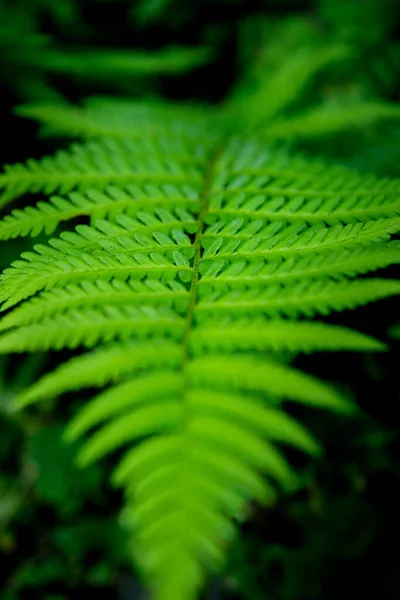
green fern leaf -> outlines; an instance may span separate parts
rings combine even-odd
[[[146,156],[148,149],[134,146],[128,142],[114,140],[104,141],[88,142],[86,146],[74,145],[68,152],[60,151],[53,157],[46,157],[40,161],[30,160],[24,165],[6,166],[4,174],[0,176],[0,188],[7,188],[0,199],[0,206],[10,200],[23,194],[43,192],[49,194],[57,191],[64,193],[77,189],[104,189],[110,184],[116,184],[122,188],[127,185],[136,183],[184,185],[192,186],[201,185],[202,177],[199,161],[186,153],[183,162],[179,154],[163,155],[163,145],[156,142],[153,155]],[[146,158],[139,158],[144,154]]]
[[[138,140],[148,144],[153,140],[160,139],[162,144],[181,145],[184,141],[194,140],[208,142],[206,134],[213,119],[213,114],[210,108],[206,110],[196,106],[178,105],[167,105],[163,103],[142,103],[135,101],[102,99],[92,98],[79,110],[72,106],[66,105],[29,105],[20,107],[16,110],[19,115],[37,120],[45,126],[44,132],[51,135],[60,134],[70,137],[97,138],[117,138],[125,140]]]
[[[34,207],[28,207],[23,210],[17,209],[5,217],[0,226],[0,239],[4,240],[27,235],[35,236],[43,232],[50,235],[56,229],[60,222],[83,216],[88,216],[94,221],[99,221],[102,217],[115,218],[127,231],[135,232],[149,225],[153,221],[154,229],[158,228],[162,231],[177,226],[184,225],[189,232],[195,230],[195,219],[185,208],[198,206],[198,191],[188,186],[180,186],[164,185],[158,190],[152,184],[146,190],[146,186],[137,187],[133,186],[126,186],[124,190],[109,186],[104,193],[92,190],[84,194],[78,193],[71,193],[67,199],[53,196],[48,202],[41,201]],[[154,208],[154,213],[149,215],[150,201]],[[135,218],[135,222],[127,220],[130,214]]]
[[[385,345],[376,340],[358,332],[341,327],[314,322],[295,322],[287,320],[273,319],[266,321],[262,318],[244,318],[235,320],[227,319],[225,324],[221,319],[211,320],[200,328],[193,332],[193,348],[197,355],[207,351],[227,351],[232,348],[239,351],[248,350],[270,350],[274,351],[287,350],[295,352],[310,352],[318,350],[352,350],[377,351],[385,349]]]
[[[72,358],[52,372],[46,375],[34,385],[19,396],[16,401],[16,407],[20,408],[44,398],[56,397],[64,393],[86,387],[99,387],[122,378],[131,373],[139,372],[144,369],[154,366],[158,368],[162,366],[172,368],[179,365],[182,353],[178,345],[162,340],[157,340],[150,343],[137,343],[129,342],[124,344],[106,345],[82,356]]]
[[[61,106],[24,109],[58,132],[91,138],[51,157],[8,168],[0,178],[3,204],[24,193],[60,194],[31,207],[15,209],[0,222],[0,240],[43,233],[56,236],[26,252],[0,275],[0,298],[4,315],[0,322],[0,353],[84,348],[23,391],[14,404],[19,408],[46,398],[59,397],[83,388],[101,388],[73,419],[67,433],[68,439],[83,438],[80,461],[83,466],[119,449],[123,455],[113,474],[113,483],[126,489],[125,524],[132,530],[133,552],[158,600],[193,600],[207,573],[222,566],[225,546],[235,533],[235,521],[244,520],[248,501],[274,502],[276,485],[286,491],[296,489],[296,475],[278,445],[289,445],[315,456],[322,450],[311,434],[285,412],[286,400],[341,413],[354,413],[355,405],[334,384],[323,382],[287,364],[281,356],[321,350],[382,351],[386,345],[362,333],[311,320],[315,315],[344,310],[400,293],[399,281],[357,276],[400,262],[400,247],[389,238],[400,229],[400,184],[286,152],[266,142],[264,136],[233,130],[232,113],[204,108],[96,100],[79,110]],[[72,231],[62,231],[62,223],[86,218]],[[299,87],[307,80],[299,61]],[[292,98],[290,93],[279,100],[285,104]]]
[[[397,105],[380,102],[362,102],[343,106],[329,105],[318,106],[300,114],[277,120],[266,131],[266,135],[274,139],[285,139],[290,138],[311,139],[367,127],[377,122],[396,121],[400,118],[400,110]]]
[[[36,64],[46,71],[102,81],[106,78],[131,77],[139,77],[155,75],[178,75],[210,61],[212,54],[209,48],[169,47],[157,52],[110,50],[98,49],[94,51],[72,52],[53,50],[43,55],[39,55],[36,60]]]

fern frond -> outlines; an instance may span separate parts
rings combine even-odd
[[[274,139],[311,139],[350,131],[364,128],[376,123],[387,121],[391,122],[400,119],[400,110],[398,105],[384,103],[364,101],[359,103],[341,106],[322,105],[297,115],[285,117],[270,124],[265,131],[266,137]]]
[[[349,410],[349,405],[334,388],[290,367],[281,364],[238,354],[225,356],[213,355],[193,359],[189,366],[190,379],[196,386],[201,385],[206,388],[227,389],[255,392],[265,392],[272,397],[289,398],[307,404],[328,408],[332,410],[345,411]]]
[[[62,288],[57,288],[34,297],[4,317],[0,321],[0,331],[19,326],[24,326],[39,322],[54,315],[61,315],[68,311],[76,311],[81,308],[88,309],[106,307],[133,307],[143,305],[151,307],[166,307],[173,308],[180,313],[186,310],[189,297],[188,291],[183,284],[175,280],[165,283],[150,279],[143,281],[132,280],[127,282],[117,280],[105,281],[100,279],[92,282],[84,281],[78,285],[68,285]]]
[[[228,285],[240,289],[249,286],[264,286],[268,283],[284,282],[309,278],[317,279],[321,277],[342,280],[346,277],[351,277],[393,264],[397,263],[399,258],[399,249],[389,244],[384,247],[360,247],[350,251],[345,248],[334,253],[328,249],[319,252],[314,255],[310,253],[305,256],[295,255],[284,261],[280,256],[267,260],[262,255],[258,260],[256,256],[250,261],[244,258],[237,260],[236,257],[230,261],[219,259],[212,261],[204,261],[200,266],[202,277],[199,283],[199,288],[203,291],[210,288],[215,289],[224,288]]]
[[[179,374],[175,372],[157,370],[156,372],[136,377],[106,390],[94,398],[70,423],[67,436],[70,440],[76,438],[91,428],[128,409],[144,403],[158,400],[160,396],[169,397],[178,394],[182,386],[182,380]]]
[[[106,252],[99,252],[94,255],[82,252],[75,255],[69,255],[49,247],[36,245],[36,253],[25,253],[21,256],[26,260],[13,262],[13,267],[5,271],[2,280],[3,285],[0,295],[0,300],[6,301],[2,308],[8,308],[13,305],[43,289],[50,289],[63,286],[70,283],[80,283],[83,279],[87,281],[96,281],[100,280],[109,281],[116,279],[124,281],[130,278],[139,279],[148,276],[152,279],[161,279],[166,282],[178,276],[184,281],[190,279],[191,270],[188,259],[178,250],[173,252],[173,260],[168,259],[163,253],[154,251],[149,253],[139,252],[133,255],[126,253],[113,256]]]
[[[278,182],[280,187],[269,187],[267,183],[268,175],[251,176],[243,175],[240,179],[240,189],[228,186],[236,181],[222,183],[211,200],[208,221],[212,223],[216,218],[244,218],[249,220],[258,219],[300,222],[310,224],[321,222],[331,225],[342,223],[366,222],[371,219],[392,218],[399,214],[399,188],[390,182],[387,189],[372,188],[346,191],[304,189],[286,180]]]
[[[93,98],[86,102],[83,108],[77,110],[75,106],[61,105],[42,105],[38,104],[22,106],[17,109],[17,114],[36,120],[45,126],[44,132],[51,135],[60,134],[69,137],[98,138],[111,138],[143,140],[148,140],[162,138],[176,140],[186,139],[203,140],[209,143],[209,127],[213,120],[213,111],[208,107],[204,108],[188,104],[174,105],[157,102],[149,103],[132,102],[124,100],[113,101]]]
[[[137,343],[129,342],[125,344],[118,344],[101,347],[81,356],[73,358],[59,367],[54,371],[45,376],[30,388],[21,394],[15,402],[18,407],[25,406],[41,399],[54,397],[70,391],[77,390],[84,387],[100,387],[110,382],[116,381],[128,375],[150,367],[163,367],[173,368],[179,365],[182,353],[179,345],[162,340],[149,343]]]
[[[242,248],[253,251],[262,244],[263,249],[279,253],[303,250],[308,248],[313,252],[317,247],[331,248],[339,245],[349,247],[361,244],[376,243],[390,240],[390,234],[398,233],[400,221],[396,218],[392,219],[382,219],[360,223],[327,227],[322,224],[308,226],[302,223],[294,223],[288,228],[286,221],[273,221],[269,224],[268,220],[259,219],[248,222],[242,218],[227,222],[223,220],[214,222],[202,239],[202,245],[207,251],[212,242],[214,254],[220,251],[226,241],[234,241],[242,242]],[[252,241],[248,245],[244,244],[250,237]]]
[[[189,396],[189,401],[193,406],[198,414],[224,415],[236,422],[242,422],[246,423],[260,433],[275,441],[287,443],[311,454],[319,453],[320,447],[307,431],[293,419],[276,408],[266,406],[258,400],[253,399],[246,395],[241,395],[237,393],[223,393],[214,391],[205,393],[200,389],[194,389]],[[248,410],[248,403],[251,403],[252,411]]]
[[[390,234],[396,233],[399,228],[399,219],[380,219],[363,223],[327,227],[322,224],[308,227],[302,223],[295,223],[290,226],[284,221],[274,221],[269,225],[261,220],[251,221],[246,227],[243,219],[235,219],[227,224],[222,221],[214,223],[203,237],[202,244],[205,250],[202,261],[211,260],[216,256],[220,258],[225,256],[229,258],[236,254],[244,256],[272,256],[276,254],[283,256],[298,256],[307,252],[314,253],[321,249],[328,252],[340,248],[351,249],[361,245],[372,243],[376,244],[390,239]]]
[[[280,68],[273,70],[269,73],[263,75],[256,93],[249,97],[248,91],[243,98],[234,99],[232,106],[234,110],[239,112],[240,117],[246,120],[249,126],[257,126],[282,112],[295,101],[306,86],[318,72],[330,65],[347,59],[351,53],[351,49],[343,45],[334,45],[320,48],[305,47],[290,56]]]
[[[20,326],[17,332],[11,332],[2,336],[0,340],[0,353],[4,353],[67,348],[71,349],[78,346],[93,347],[99,342],[108,342],[115,339],[127,340],[134,335],[139,339],[149,337],[161,337],[165,334],[178,340],[181,336],[184,328],[184,320],[173,311],[166,308],[156,308],[147,307],[141,308],[124,305],[123,308],[107,305],[104,310],[92,309],[68,310],[64,314],[52,316],[32,325]]]
[[[268,350],[276,351],[287,350],[294,352],[311,352],[319,350],[335,350],[378,351],[387,348],[384,344],[364,334],[342,327],[313,322],[296,322],[284,320],[267,320],[260,318],[245,318],[234,320],[227,318],[225,323],[220,319],[207,322],[193,332],[192,341],[192,347],[194,352],[199,355],[204,351],[218,352],[253,350],[261,351]]]
[[[70,75],[76,77],[82,77],[86,79],[103,80],[110,77],[137,77],[161,75],[177,75],[190,70],[209,61],[212,55],[211,49],[204,47],[168,47],[155,52],[98,49],[94,51],[71,52],[56,50],[40,55],[34,63],[47,71]]]
[[[53,156],[46,157],[38,161],[31,159],[26,164],[6,165],[4,174],[0,174],[0,189],[5,188],[0,200],[0,207],[12,199],[27,193],[36,193],[43,192],[50,194],[58,191],[64,194],[76,189],[83,190],[91,188],[102,190],[112,183],[121,187],[132,184],[187,185],[191,186],[202,185],[202,172],[196,157],[191,158],[190,148],[181,154],[175,152],[164,154],[163,145],[156,140],[153,144],[149,141],[152,151],[140,144],[134,144],[126,140],[103,140],[90,142],[85,145],[72,145],[68,151],[59,151]]]
[[[295,317],[300,315],[313,316],[318,313],[327,315],[334,310],[341,311],[352,308],[393,295],[400,293],[400,282],[395,280],[377,279],[371,279],[347,282],[335,282],[324,279],[305,281],[287,287],[277,284],[273,284],[265,288],[257,286],[251,289],[243,291],[237,290],[207,294],[206,298],[202,298],[196,308],[196,316],[200,317],[204,315],[214,317],[228,313],[235,315],[247,314],[256,315],[261,313],[272,317],[279,316]]]
[[[179,223],[180,229],[174,228],[168,223],[169,232],[162,231],[165,227],[166,223],[156,223],[155,227],[149,224],[145,228],[141,227],[136,231],[112,224],[105,220],[96,221],[96,227],[78,226],[74,234],[65,235],[60,239],[53,239],[49,241],[49,245],[68,254],[76,255],[80,252],[94,253],[98,251],[105,251],[112,256],[135,252],[141,252],[148,253],[155,250],[163,252],[168,256],[172,255],[173,251],[178,250],[188,258],[193,257],[193,250],[190,238],[182,231],[185,223]],[[126,219],[125,224],[132,224],[132,220]]]
[[[38,117],[60,132],[98,138],[46,159],[7,169],[0,182],[5,189],[4,200],[26,192],[70,193],[22,210],[15,210],[0,222],[0,239],[54,232],[64,222],[84,217],[88,220],[25,253],[0,276],[0,299],[5,313],[0,323],[0,353],[84,347],[90,350],[68,359],[23,392],[15,402],[19,407],[84,388],[102,388],[72,420],[67,438],[85,437],[79,462],[86,465],[118,449],[123,451],[112,481],[126,489],[125,521],[133,530],[135,554],[159,600],[192,600],[207,571],[222,564],[224,543],[234,536],[234,520],[244,519],[248,501],[274,501],[274,483],[286,490],[295,489],[296,475],[276,445],[283,443],[314,455],[321,450],[309,432],[284,413],[286,400],[337,412],[354,413],[354,406],[337,388],[283,363],[280,354],[328,350],[382,351],[386,345],[359,332],[296,318],[343,310],[400,293],[400,282],[381,278],[352,280],[358,275],[400,262],[400,248],[389,236],[399,231],[400,181],[381,180],[280,150],[254,135],[230,134],[231,116],[192,107],[94,102],[81,111],[66,107],[32,109]]]
[[[141,186],[128,185],[123,189],[108,187],[103,193],[92,189],[83,194],[76,192],[69,195],[67,199],[53,196],[46,202],[41,201],[34,207],[27,207],[23,210],[17,209],[13,210],[10,215],[6,215],[0,225],[0,239],[5,240],[21,236],[37,236],[43,231],[47,234],[51,234],[61,222],[84,216],[88,216],[94,222],[102,218],[115,219],[128,230],[135,231],[148,226],[153,220],[154,228],[167,229],[182,225],[190,232],[196,227],[194,218],[191,214],[198,206],[199,195],[195,188],[187,186],[164,185],[159,187],[149,184]],[[136,219],[136,223],[126,219],[129,215]],[[152,205],[155,213],[150,213]]]

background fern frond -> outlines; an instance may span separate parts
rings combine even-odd
[[[84,106],[78,110],[73,106],[64,104],[59,106],[34,104],[22,106],[17,109],[17,115],[34,119],[43,124],[43,133],[50,135],[60,135],[68,137],[91,138],[112,138],[135,141],[148,144],[153,140],[161,139],[161,143],[181,144],[190,140],[196,140],[201,143],[206,141],[206,136],[210,129],[210,125],[215,122],[212,109],[189,104],[168,105],[162,102],[144,102],[98,98],[92,98],[85,102]]]
[[[347,105],[318,106],[302,113],[277,120],[269,125],[265,132],[266,137],[274,139],[314,139],[346,132],[359,130],[372,124],[388,121],[395,123],[400,117],[400,110],[397,104],[392,104],[380,102],[368,102],[364,101]]]
[[[101,49],[77,52],[54,50],[37,58],[36,65],[48,72],[92,79],[101,81],[110,78],[133,77],[172,75],[177,75],[193,69],[210,61],[212,57],[212,49],[205,47],[168,47],[155,52],[112,50],[105,50]]]
[[[258,84],[253,95],[249,97],[249,92],[247,88],[247,82],[243,83],[244,91],[239,88],[237,92],[238,99],[233,104],[234,109],[239,111],[242,118],[248,121],[248,126],[257,125],[269,120],[282,112],[298,99],[304,89],[318,72],[331,65],[349,58],[351,54],[351,48],[344,45],[328,46],[317,50],[313,47],[304,48],[291,56],[280,68],[268,71],[258,75]],[[240,100],[243,93],[242,107]]]

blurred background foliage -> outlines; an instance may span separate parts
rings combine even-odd
[[[228,101],[255,117],[258,111],[274,119],[274,124],[289,118],[291,137],[281,128],[276,135],[283,143],[383,176],[400,177],[400,1],[394,0],[97,0],[0,0],[0,114],[2,129],[0,156],[2,164],[40,156],[57,148],[54,141],[39,137],[37,126],[16,116],[15,106],[33,102],[62,104],[101,94],[147,98],[159,97],[212,103]],[[210,584],[203,597],[212,600],[333,600],[373,594],[381,600],[398,600],[400,593],[397,545],[400,534],[400,445],[398,431],[398,341],[393,340],[391,352],[377,356],[322,355],[298,358],[299,365],[328,380],[333,379],[352,389],[362,410],[360,418],[350,422],[337,417],[297,412],[327,447],[325,458],[312,464],[294,452],[292,458],[300,473],[299,491],[266,508],[251,507],[241,536],[230,550],[225,572]],[[11,413],[8,406],[14,394],[37,376],[51,357],[42,355],[0,359],[0,600],[66,600],[94,593],[98,599],[138,600],[145,597],[133,574],[117,512],[122,499],[107,483],[108,464],[80,471],[75,466],[76,447],[63,445],[62,434],[66,422],[85,398],[74,395],[58,404],[46,403],[20,414]],[[382,338],[398,318],[398,302],[392,299],[340,315],[340,322]],[[0,257],[1,269],[25,249],[25,241],[11,242]],[[285,114],[274,113],[278,95],[284,96]],[[342,126],[335,125],[340,108]]]

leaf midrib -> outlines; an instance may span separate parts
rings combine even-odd
[[[195,251],[193,259],[192,276],[189,293],[189,300],[182,341],[183,354],[182,352],[182,372],[183,376],[182,395],[184,401],[190,386],[190,380],[187,367],[190,360],[190,338],[194,323],[198,294],[198,285],[200,278],[199,267],[203,250],[201,241],[206,223],[204,217],[207,213],[209,209],[209,199],[212,189],[212,180],[214,175],[216,164],[224,149],[224,144],[221,144],[215,151],[211,158],[204,172],[204,185],[203,190],[200,196],[200,210],[197,217],[197,228],[193,245]]]

